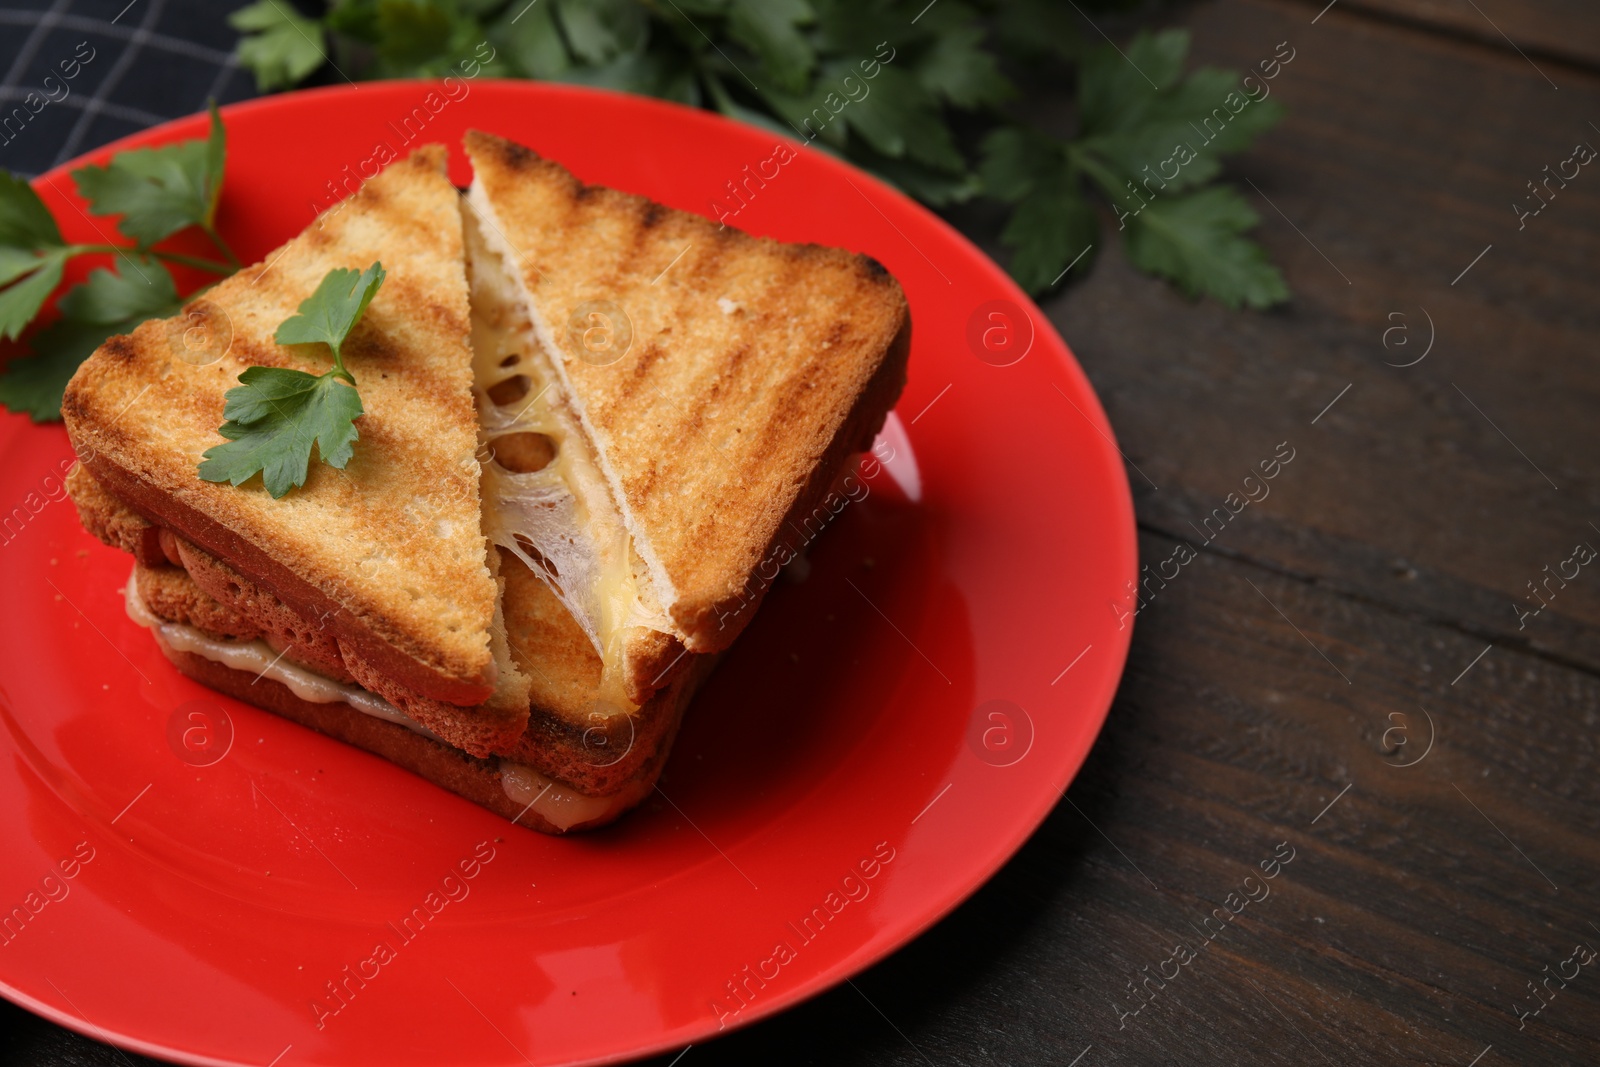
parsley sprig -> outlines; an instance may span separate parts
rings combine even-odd
[[[130,246],[105,243],[67,243],[48,209],[27,181],[0,170],[0,290],[0,337],[15,342],[44,311],[47,300],[61,282],[67,262],[80,255],[113,255],[115,269],[98,268],[56,302],[62,317],[31,337],[32,356],[12,360],[0,375],[0,404],[40,422],[57,420],[65,384],[82,360],[110,336],[130,332],[142,321],[172,315],[182,306],[168,263],[221,275],[232,274],[240,264],[215,227],[226,159],[226,132],[213,104],[208,138],[118,153],[104,166],[85,166],[71,174],[92,215],[121,216],[116,228],[134,243]],[[222,262],[154,247],[190,227],[206,233],[223,257]]]
[[[364,271],[337,269],[329,272],[311,295],[278,327],[273,339],[284,345],[327,344],[333,358],[333,367],[319,376],[291,368],[252,366],[239,375],[240,385],[225,393],[224,422],[218,432],[229,441],[206,450],[198,471],[203,480],[241,485],[260,472],[265,487],[275,500],[306,483],[313,446],[326,464],[342,470],[350,460],[360,433],[354,423],[364,412],[354,377],[343,364],[342,347],[386,278],[382,263],[376,262]]]
[[[1276,99],[1245,99],[1236,73],[1209,68],[1183,72],[1190,38],[1184,30],[1137,34],[1121,51],[1101,41],[1079,12],[1128,7],[1128,0],[943,0],[931,5],[892,0],[438,0],[335,0],[319,19],[300,15],[278,0],[260,0],[234,13],[232,25],[244,32],[238,54],[265,92],[316,77],[507,76],[565,81],[652,95],[712,109],[842,155],[939,210],[983,200],[998,209],[1000,242],[1012,250],[1009,268],[1022,286],[1037,294],[1089,269],[1107,231],[1120,233],[1134,264],[1194,295],[1208,295],[1229,306],[1266,307],[1289,298],[1284,280],[1247,233],[1258,215],[1234,188],[1218,183],[1222,157],[1242,150],[1283,116]],[[1066,138],[1032,128],[1019,116],[1018,102],[1070,89],[1076,98],[1078,130]],[[1189,146],[1193,160],[1168,163],[1179,144]],[[1147,179],[1177,166],[1177,178]],[[1216,135],[1218,108],[1228,120]]]

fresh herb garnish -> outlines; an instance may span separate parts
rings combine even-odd
[[[242,38],[237,52],[240,63],[255,72],[258,89],[263,92],[292,85],[308,76],[326,61],[322,24],[301,14],[286,0],[259,0],[253,5],[234,11],[229,18],[230,27],[252,35]]]
[[[1168,279],[1190,295],[1207,294],[1230,306],[1266,307],[1289,297],[1282,277],[1244,232],[1256,225],[1256,214],[1233,188],[1216,185],[1222,157],[1240,151],[1283,116],[1264,79],[1247,79],[1258,95],[1243,94],[1237,74],[1207,67],[1183,74],[1190,36],[1182,30],[1137,34],[1120,52],[1091,31],[1082,12],[1129,7],[1128,0],[993,0],[903,4],[882,0],[489,0],[339,0],[319,20],[289,15],[287,3],[263,0],[236,13],[241,62],[255,71],[262,89],[297,84],[337,55],[340,74],[361,78],[515,76],[566,81],[652,95],[712,109],[846,157],[937,209],[981,198],[999,206],[1012,276],[1033,293],[1087,272],[1108,228],[1121,232],[1136,267]],[[1066,138],[1033,130],[1009,104],[1075,88],[1079,132]],[[710,211],[725,222],[742,209],[742,200],[718,199]],[[1185,163],[1173,156],[1177,145],[1188,146]]]
[[[1209,184],[1221,173],[1220,155],[1239,151],[1282,118],[1283,108],[1274,99],[1255,99],[1237,90],[1233,74],[1205,67],[1182,77],[1188,33],[1171,29],[1157,35],[1140,34],[1127,47],[1126,57],[1108,46],[1091,50],[1079,68],[1080,131],[1075,139],[1063,143],[1010,126],[990,133],[984,143],[980,172],[988,195],[1016,206],[1000,240],[1015,250],[1010,269],[1024,287],[1036,291],[1049,287],[1082,252],[1095,246],[1099,225],[1085,187],[1098,191],[1109,203],[1135,266],[1170,280],[1189,295],[1209,294],[1229,307],[1264,308],[1288,299],[1288,288],[1261,248],[1241,235],[1259,222],[1255,212],[1234,188]],[[1095,255],[1092,250],[1076,262],[1075,273],[1085,271]],[[1162,87],[1152,92],[1145,75]]]
[[[226,134],[213,104],[208,138],[115,154],[108,165],[79,168],[72,175],[93,214],[122,216],[118,229],[137,243],[132,249],[110,244],[66,244],[50,212],[28,182],[0,170],[0,287],[0,337],[15,341],[43,310],[46,300],[59,284],[67,261],[78,255],[115,254],[115,270],[97,269],[56,303],[62,318],[32,337],[33,356],[11,360],[0,375],[0,404],[40,422],[58,420],[63,390],[78,365],[111,335],[130,332],[146,319],[170,317],[182,306],[166,262],[226,275],[236,270],[239,262],[214,228],[226,157]],[[191,226],[206,232],[223,256],[224,262],[155,249],[151,246]]]
[[[198,470],[202,480],[240,485],[259,472],[271,497],[280,498],[307,480],[313,444],[326,464],[341,469],[347,465],[360,434],[353,422],[364,413],[354,378],[344,366],[341,346],[362,317],[386,276],[380,262],[365,270],[333,269],[291,317],[279,326],[273,338],[282,345],[325,343],[333,355],[333,368],[318,376],[294,369],[252,366],[239,375],[240,386],[225,393],[224,423],[218,430],[229,442],[207,449]]]
[[[79,191],[90,203],[90,211],[97,214],[122,214],[118,228],[144,249],[189,226],[197,226],[210,237],[236,270],[240,265],[215,231],[214,222],[222,185],[226,152],[225,133],[215,106],[211,106],[211,135],[204,141],[193,140],[155,148],[118,153],[106,167],[86,166],[73,173]]]

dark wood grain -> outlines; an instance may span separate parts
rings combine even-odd
[[[1521,5],[1475,0],[1534,60],[1472,30],[1465,0],[1342,0],[1311,25],[1322,5],[1283,0],[1217,0],[1185,11],[1199,62],[1247,68],[1288,40],[1297,54],[1272,85],[1291,117],[1234,167],[1264,221],[1258,235],[1289,276],[1295,302],[1265,315],[1188,302],[1105,248],[1090,279],[1046,305],[1101,394],[1129,459],[1145,560],[1166,559],[1183,540],[1201,551],[1139,614],[1128,671],[1104,733],[1064,802],[1002,873],[940,925],[875,969],[783,1016],[659,1064],[1296,1064],[1574,1065],[1600,1063],[1600,966],[1588,967],[1520,1028],[1515,1005],[1582,940],[1600,949],[1600,568],[1586,567],[1529,620],[1528,586],[1585,540],[1600,546],[1597,456],[1600,172],[1588,167],[1522,230],[1510,205],[1580,140],[1600,144],[1600,31],[1594,6],[1566,0]],[[0,1005],[3,1063],[142,1063]],[[1296,449],[1268,498],[1231,519],[1208,543],[1197,527],[1281,441]],[[1295,858],[1214,940],[1195,930],[1283,841]],[[1198,953],[1136,1016],[1129,984],[1154,971],[1180,940]]]
[[[1472,4],[1458,0],[1337,0],[1336,7],[1406,22],[1484,42],[1492,47],[1518,50],[1531,57],[1546,57],[1586,66],[1600,64],[1600,10],[1588,0],[1473,0]],[[1314,14],[1333,7],[1328,0],[1303,0]],[[1550,71],[1552,79],[1560,72]]]

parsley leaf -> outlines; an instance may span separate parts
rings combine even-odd
[[[1186,194],[1220,175],[1222,155],[1242,150],[1283,116],[1278,102],[1244,94],[1234,73],[1206,68],[1182,76],[1190,38],[1184,30],[1137,35],[1123,54],[1108,45],[1090,50],[1079,69],[1080,136],[1066,144],[1021,128],[1002,128],[985,137],[979,173],[989,197],[1015,205],[1000,241],[1015,250],[1009,269],[1021,286],[1038,292],[1059,282],[1070,265],[1081,273],[1091,261],[1098,227],[1084,187],[1087,180],[1110,202],[1136,267],[1171,281],[1190,296],[1211,295],[1229,307],[1263,308],[1288,299],[1287,285],[1260,248],[1242,236],[1260,220],[1234,189],[1214,186]]]
[[[996,130],[986,137],[983,143],[979,175],[988,196],[1006,202],[1016,202],[1033,190],[1043,175],[1059,167],[1064,158],[1061,147],[1049,138],[1020,128],[1010,127]]]
[[[206,141],[192,140],[156,148],[127,151],[114,155],[107,167],[87,166],[72,172],[80,193],[87,199],[94,214],[123,214],[119,229],[144,249],[184,228],[195,225],[214,235],[214,220],[221,189],[226,146],[224,127],[213,103],[210,135]]]
[[[66,318],[101,325],[112,325],[128,322],[138,323],[150,318],[164,318],[176,311],[180,303],[173,277],[163,265],[149,258],[121,257],[120,266],[127,268],[128,273],[117,273],[104,269],[93,270],[85,282],[73,288],[58,303]]]
[[[64,243],[54,218],[27,181],[8,172],[0,171],[0,245],[28,249],[37,249],[47,246],[59,246]]]
[[[0,246],[0,286],[8,283],[24,275],[36,270],[44,264],[40,255],[28,249],[11,246]]]
[[[938,102],[913,75],[904,70],[884,65],[875,80],[863,84],[868,93],[860,100],[851,102],[840,117],[876,151],[891,158],[906,157],[937,169],[955,173],[965,171],[965,162],[956,147],[950,130],[940,114]],[[828,64],[824,75],[840,85],[845,76],[855,72],[848,64]]]
[[[239,379],[242,385],[228,391],[224,411],[225,422],[218,430],[229,442],[206,450],[198,471],[202,480],[240,485],[260,471],[266,489],[276,500],[306,482],[313,443],[319,450],[323,461],[341,470],[353,455],[353,446],[360,436],[353,421],[364,413],[357,390],[332,372],[318,377],[299,370],[255,366],[244,370]]]
[[[1043,186],[1021,200],[1000,236],[1001,242],[1017,250],[1008,268],[1020,286],[1031,292],[1043,291],[1060,282],[1069,268],[1085,274],[1095,258],[1093,249],[1099,235],[1099,223],[1094,211],[1079,189],[1077,179],[1063,174],[1061,187]]]
[[[228,442],[206,450],[197,471],[202,480],[240,485],[261,472],[264,486],[275,499],[306,483],[313,445],[325,463],[342,470],[351,458],[359,433],[354,423],[364,412],[354,378],[343,365],[341,346],[364,314],[386,275],[380,262],[363,271],[339,268],[329,272],[311,295],[300,304],[296,313],[279,326],[273,338],[281,344],[327,343],[334,358],[334,367],[320,376],[289,368],[250,366],[238,377],[241,384],[225,393],[224,422],[218,431]]]
[[[420,65],[437,56],[440,47],[454,36],[456,21],[449,6],[415,0],[390,0],[378,6],[376,17],[377,38],[383,58],[390,63],[401,65]]]
[[[988,196],[1017,205],[1000,236],[1001,243],[1016,250],[1008,269],[1018,283],[1031,292],[1043,291],[1061,280],[1068,268],[1085,274],[1093,261],[1099,226],[1092,207],[1082,194],[1081,179],[1062,146],[1044,136],[1017,129],[1001,129],[986,137],[979,173]]]
[[[7,249],[7,268],[15,278],[21,273],[21,278],[0,292],[0,335],[9,340],[16,339],[37,314],[42,305],[60,282],[69,252],[63,248],[50,250],[39,256]],[[24,256],[33,260],[32,264],[25,263]]]
[[[241,38],[237,51],[238,62],[255,73],[258,91],[265,92],[293,85],[308,76],[326,61],[324,30],[320,23],[297,12],[288,0],[260,0],[234,12],[227,18],[230,26],[248,35]]]
[[[547,0],[520,10],[510,9],[498,20],[489,26],[488,35],[497,51],[504,52],[526,77],[545,79],[558,78],[571,67],[572,61],[555,23],[554,6]]]
[[[1221,171],[1221,156],[1246,149],[1258,134],[1278,123],[1285,111],[1277,100],[1252,98],[1241,90],[1236,73],[1205,67],[1179,80],[1189,41],[1186,31],[1170,30],[1154,36],[1141,35],[1130,43],[1128,61],[1109,47],[1093,50],[1081,73],[1082,135],[1077,143],[1081,150],[1092,152],[1136,183],[1149,178],[1161,192],[1200,185],[1214,179]],[[1136,63],[1162,86],[1153,93],[1131,64]]]
[[[1258,224],[1259,218],[1236,190],[1226,186],[1216,186],[1179,197],[1157,199],[1133,218],[1127,243],[1132,261],[1142,269],[1170,279],[1191,297],[1205,292],[1232,309],[1245,305],[1259,310],[1288,299],[1289,293],[1283,278],[1260,247],[1238,235]]]
[[[980,47],[986,32],[976,22],[970,9],[947,3],[928,11],[924,20],[936,34],[932,45],[916,67],[916,75],[926,89],[959,108],[970,110],[1001,103],[1017,94],[1015,86],[1000,73],[996,56]]]
[[[798,27],[812,22],[815,16],[806,0],[733,0],[727,23],[727,35],[759,58],[770,80],[781,90],[792,93],[805,90],[816,59],[814,49]]]
[[[609,63],[619,57],[636,53],[644,47],[648,34],[648,17],[643,7],[632,0],[560,0],[558,10],[561,27],[574,54],[586,62],[597,65]]]
[[[111,336],[130,332],[146,319],[169,316],[179,309],[180,301],[171,275],[161,263],[146,259],[136,261],[124,259],[119,266],[131,268],[128,274],[117,274],[101,268],[92,272],[87,281],[71,289],[58,303],[64,317],[31,338],[32,356],[12,360],[0,376],[0,403],[10,410],[29,414],[36,423],[58,420],[65,386],[82,361]]]
[[[334,354],[335,372],[354,384],[354,380],[343,367],[341,345],[361,318],[387,276],[380,262],[376,262],[364,271],[343,268],[330,271],[310,296],[299,305],[297,312],[278,327],[273,339],[281,344],[327,343]]]
[[[0,402],[10,411],[29,415],[35,423],[60,421],[60,408],[66,385],[82,360],[116,331],[105,327],[62,320],[37,334],[32,341],[34,355],[10,360],[0,378]]]
[[[150,255],[227,275],[239,265],[214,229],[226,158],[226,135],[213,103],[209,137],[158,148],[118,153],[107,167],[85,167],[73,173],[93,212],[124,214],[120,229],[138,241],[141,250],[186,226],[201,226],[230,262],[225,263],[162,251],[133,257],[128,249],[106,244],[67,244],[48,209],[26,181],[0,170],[0,288],[0,337],[14,341],[36,317],[62,278],[67,261],[78,254],[117,254],[117,271],[97,269],[58,301],[62,318],[31,338],[32,356],[13,359],[0,370],[0,404],[40,421],[57,420],[64,387],[80,363],[110,336],[130,332],[146,319],[170,316],[181,306],[171,273]]]
[[[59,283],[70,252],[65,246],[55,221],[32,187],[22,179],[0,170],[0,285],[9,286],[0,291],[0,337],[14,341],[38,312],[44,302]]]

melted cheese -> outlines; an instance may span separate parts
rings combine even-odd
[[[126,612],[133,621],[152,630],[159,641],[170,649],[194,654],[236,670],[247,672],[281,683],[300,699],[319,704],[343,702],[366,714],[395,723],[434,740],[440,739],[387,701],[360,687],[337,682],[291,662],[262,640],[233,641],[212,637],[192,626],[162,620],[148,609],[137,587],[136,569],[129,577],[125,592]]]
[[[463,212],[472,276],[472,344],[484,461],[482,487],[485,535],[495,544],[517,556],[549,586],[583,628],[604,665],[597,697],[630,711],[638,707],[626,696],[622,665],[626,631],[637,625],[670,632],[670,621],[649,596],[642,565],[587,442],[538,353],[533,328],[501,256],[488,245],[471,209]],[[551,442],[555,455],[541,470],[512,472],[493,458],[495,439],[518,433],[539,433]],[[505,384],[523,376],[529,385],[523,395],[497,403],[492,398]]]
[[[597,818],[607,813],[615,801],[614,797],[597,797],[579,793],[527,766],[502,759],[499,766],[502,786],[508,798],[541,816],[553,825],[564,830],[577,824]]]

